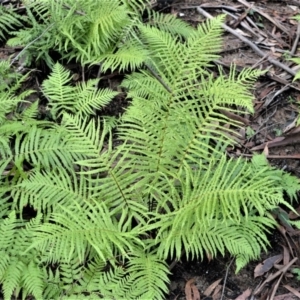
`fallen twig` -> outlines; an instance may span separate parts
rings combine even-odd
[[[238,17],[231,13],[225,10],[222,10],[222,12],[230,16],[235,20],[233,26],[234,24],[234,28],[235,28],[239,25],[250,32],[252,34],[255,36],[260,38],[260,35],[254,32],[254,30],[244,21]]]
[[[267,54],[256,46],[256,45],[246,38],[238,33],[237,31],[222,23],[222,27],[227,31],[231,33],[240,39],[254,50],[259,56],[264,57],[267,55]],[[284,70],[293,76],[295,76],[297,72],[290,68],[284,64],[271,57],[267,57],[267,60],[274,65]],[[208,18],[212,19],[214,17],[208,13],[199,6],[196,8],[199,13]]]
[[[225,291],[226,283],[228,276],[229,269],[234,260],[235,259],[232,259],[229,264],[226,270],[226,272],[223,285],[221,297],[220,299],[223,300]]]
[[[291,55],[294,55],[296,51],[298,45],[300,34],[300,22],[298,22],[297,29],[296,37],[293,44],[292,49],[290,52]]]
[[[277,27],[283,31],[287,34],[290,35],[290,31],[287,29],[281,24],[257,8],[256,8],[251,4],[244,0],[239,0],[237,1],[249,8],[251,7],[252,10],[256,12],[262,16],[267,19]]]
[[[298,259],[296,256],[295,258],[291,260],[288,264],[284,266],[274,274],[273,274],[266,279],[258,289],[254,292],[254,296],[259,294],[267,283],[273,280],[282,274],[286,273],[287,271]]]

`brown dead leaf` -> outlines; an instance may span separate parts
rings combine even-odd
[[[216,288],[222,280],[222,279],[223,278],[219,279],[211,284],[204,292],[204,295],[208,297],[208,295],[209,297]]]
[[[252,291],[252,290],[248,288],[246,291],[245,291],[234,300],[245,300],[251,295]]]
[[[209,262],[213,259],[213,255],[209,253],[206,253],[206,256]]]
[[[282,136],[274,138],[273,140],[268,142],[268,146],[269,148],[273,147],[277,147],[289,145],[292,145],[300,143],[300,134],[298,133],[294,133],[286,136]],[[259,149],[264,149],[266,143],[257,146],[250,149],[252,151],[261,150]]]
[[[259,286],[254,293],[254,295],[257,295],[261,293],[264,288],[266,284],[272,281],[278,277],[285,274],[288,270],[298,259],[297,257],[296,257],[292,259],[288,264],[284,266],[279,270],[275,273],[273,274],[269,274],[269,275],[263,283]]]
[[[270,85],[268,86],[262,90],[258,96],[258,99],[262,100],[269,95],[270,92],[274,91],[274,85]],[[264,103],[260,103],[261,105]]]
[[[249,120],[233,113],[225,110],[220,110],[220,112],[230,119],[231,119],[238,122],[238,123],[242,123],[246,125],[250,125],[250,124]]]
[[[221,296],[222,285],[218,285],[214,291],[213,296],[212,294],[212,299],[214,300],[218,300],[222,297]]]
[[[285,128],[286,131],[284,131],[284,134],[288,135],[286,136],[298,133],[299,135],[300,130],[300,126],[296,126],[292,127],[294,123],[295,124],[296,124],[298,120],[296,118],[290,125]]]
[[[288,293],[286,294],[275,296],[273,300],[287,300],[294,299],[293,295],[292,293]]]
[[[255,269],[254,272],[254,276],[255,278],[261,276],[267,272],[273,267],[275,263],[279,263],[282,260],[283,256],[284,255],[280,254],[269,258],[263,261],[263,263],[258,264]]]
[[[195,285],[195,278],[192,278],[186,282],[185,288],[185,292],[186,300],[200,300],[200,294],[196,286]]]
[[[268,142],[267,142],[264,148],[263,153],[266,157],[269,155]]]
[[[299,298],[300,298],[300,293],[298,288],[298,290],[294,288],[290,287],[292,286],[287,285],[283,285],[283,287],[290,291],[292,293]]]

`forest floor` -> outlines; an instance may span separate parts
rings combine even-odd
[[[250,116],[229,116],[242,122],[244,126],[236,138],[236,147],[227,150],[230,157],[250,157],[254,154],[263,152],[272,165],[300,177],[300,128],[297,124],[300,100],[300,83],[292,81],[297,69],[297,65],[287,59],[300,56],[298,40],[300,34],[300,25],[292,17],[300,13],[300,0],[264,1],[248,2],[244,0],[214,0],[188,0],[166,1],[157,0],[156,9],[164,12],[173,14],[195,26],[202,23],[209,15],[214,16],[224,13],[227,15],[223,48],[220,59],[214,62],[216,66],[222,66],[225,73],[233,62],[237,67],[237,71],[245,67],[254,67],[266,72],[255,85],[253,92],[255,96],[254,106],[255,112]],[[234,299],[238,300],[255,299],[300,299],[300,282],[291,271],[300,267],[300,232],[280,221],[283,215],[291,219],[296,218],[293,213],[283,208],[277,215],[280,225],[276,231],[270,233],[271,244],[267,253],[263,253],[260,259],[249,264],[237,274],[231,257],[218,257],[212,260],[186,262],[185,260],[170,263],[172,273],[169,299],[205,300],[214,299]],[[64,64],[74,75],[74,81],[84,79],[97,77],[97,67],[86,69],[73,62]],[[40,81],[48,76],[49,71],[46,66],[31,66],[34,71],[24,87],[38,90]],[[121,113],[128,104],[123,96],[119,96],[107,107],[103,113],[115,115]],[[122,74],[104,74],[101,84],[116,88],[122,78]],[[12,55],[17,55],[20,49],[0,45],[0,59],[5,59]],[[294,208],[300,212],[299,204],[294,203]],[[4,4],[9,0],[2,0],[0,3]]]

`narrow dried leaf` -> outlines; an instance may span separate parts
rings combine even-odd
[[[214,290],[219,284],[222,280],[222,279],[223,278],[219,279],[211,284],[204,292],[204,295],[208,297],[209,296],[211,295]]]
[[[275,296],[273,300],[284,300],[293,299],[293,295],[292,293],[288,293],[286,294]]]
[[[191,284],[194,283],[194,279],[193,278],[191,279],[190,280],[186,282],[185,288],[185,292],[186,300],[192,300],[192,293]]]
[[[218,285],[214,291],[213,296],[212,294],[212,298],[213,300],[217,300],[221,299],[221,295],[222,285]]]
[[[191,285],[192,290],[193,300],[200,300],[200,295],[199,291],[196,286],[197,285]]]
[[[266,157],[269,155],[268,142],[267,142],[264,148],[263,153]]]
[[[287,247],[283,246],[283,264],[285,265],[289,263],[290,259],[290,253]]]
[[[252,290],[248,288],[246,291],[245,291],[234,300],[247,300],[247,298],[251,295],[252,291]]]
[[[286,137],[282,136],[278,137],[267,143],[269,148],[273,147],[277,147],[289,145],[293,145],[297,143],[300,143],[300,137],[299,133],[295,133],[284,136]],[[265,144],[261,144],[263,145],[260,145],[251,149],[253,151],[259,150],[264,148]]]
[[[297,289],[297,290],[294,288],[288,285],[283,285],[283,287],[290,291],[292,293],[300,299],[300,289]]]
[[[195,285],[195,278],[192,278],[186,282],[185,288],[185,292],[186,300],[200,300],[200,294],[196,286]]]
[[[209,262],[213,259],[213,258],[212,254],[208,253],[206,253],[206,256]]]

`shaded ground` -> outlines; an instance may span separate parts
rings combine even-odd
[[[243,67],[253,67],[268,71],[256,84],[254,92],[256,98],[254,103],[255,111],[253,116],[242,116],[238,119],[245,125],[237,141],[236,147],[228,150],[228,156],[235,157],[242,155],[249,158],[255,153],[264,152],[269,159],[271,164],[300,176],[299,160],[300,156],[300,130],[296,123],[300,98],[298,83],[292,83],[294,69],[295,65],[285,59],[299,56],[300,52],[295,41],[300,32],[297,28],[297,22],[290,18],[300,12],[300,1],[257,1],[252,5],[243,0],[237,1],[224,1],[180,0],[178,1],[153,1],[153,5],[160,10],[174,14],[196,26],[207,18],[199,11],[199,7],[213,16],[223,13],[228,14],[226,23],[230,28],[235,29],[239,36],[226,32],[224,36],[224,43],[220,61],[215,61],[216,65],[222,65],[226,72],[230,63],[235,63],[238,70]],[[291,273],[289,268],[281,270],[291,262],[294,268],[300,264],[295,258],[299,258],[299,233],[282,223],[277,231],[270,233],[271,245],[268,252],[263,254],[259,260],[251,263],[238,274],[234,274],[235,266],[230,257],[218,257],[213,260],[187,262],[183,260],[177,263],[171,262],[173,275],[171,279],[169,299],[183,299],[194,300],[199,299],[196,290],[201,295],[201,299],[247,299],[247,295],[241,296],[247,289],[252,289],[248,294],[248,299],[300,299],[296,292],[300,293],[300,282]],[[105,114],[118,115],[128,105],[123,96],[119,95],[105,110]],[[74,80],[81,80],[83,73],[87,77],[96,77],[98,70],[96,66],[88,70],[83,70],[77,65],[66,65],[74,74]],[[106,74],[101,84],[115,89],[121,79],[120,74]],[[265,260],[281,254],[281,259],[271,262],[268,270],[262,266],[262,274],[254,279],[254,272],[256,267]],[[29,87],[38,88],[39,77],[45,77],[48,71],[41,69],[26,83]],[[2,47],[0,50],[0,59],[4,59],[21,50]],[[254,50],[240,38],[245,37],[266,55],[261,55]],[[284,69],[271,63],[270,58],[276,60],[289,70]],[[271,280],[271,276],[280,270],[278,276]],[[261,291],[254,296],[254,291],[262,286]],[[294,217],[288,210],[289,218]]]

